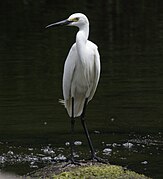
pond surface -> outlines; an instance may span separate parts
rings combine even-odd
[[[89,103],[87,113],[87,121],[89,130],[98,155],[104,158],[108,158],[111,163],[124,166],[129,169],[145,174],[154,178],[163,178],[163,174],[161,169],[163,165],[161,158],[163,158],[163,140],[162,136],[163,122],[163,31],[163,15],[161,1],[150,1],[144,0],[140,2],[122,2],[110,0],[96,3],[84,1],[80,3],[45,0],[38,2],[34,2],[30,0],[15,1],[13,2],[8,0],[0,4],[1,11],[0,46],[0,139],[0,166],[3,171],[13,172],[21,175],[58,160],[63,160],[69,156],[69,148],[68,143],[70,139],[70,120],[64,108],[57,101],[62,98],[62,81],[63,65],[68,52],[75,39],[76,28],[70,27],[65,27],[46,30],[44,28],[47,24],[64,19],[74,12],[83,12],[90,18],[90,39],[98,45],[101,57],[102,72],[97,91],[92,101]],[[76,157],[83,158],[89,158],[89,149],[79,120],[77,122],[75,130],[77,144],[82,144],[77,146]]]

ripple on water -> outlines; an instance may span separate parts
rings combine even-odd
[[[13,165],[18,164],[22,165],[23,164],[28,165],[29,168],[34,169],[38,168],[42,165],[44,165],[58,161],[64,161],[68,158],[65,157],[69,154],[69,148],[70,143],[68,142],[65,143],[65,148],[63,147],[55,148],[51,146],[53,145],[49,145],[42,147],[37,147],[37,148],[33,146],[28,147],[24,147],[18,146],[19,147],[9,145],[8,143],[4,143],[0,142],[0,166],[3,170],[7,165]],[[145,157],[138,160],[139,164],[145,168],[147,168],[146,166],[152,165],[151,164],[151,157],[158,155],[162,152],[162,148],[163,142],[160,137],[158,140],[156,138],[149,135],[145,136],[136,136],[135,134],[135,136],[129,139],[124,140],[120,141],[121,140],[112,143],[102,142],[101,147],[103,147],[104,148],[99,150],[101,150],[101,155],[105,156],[105,158],[113,159],[113,161],[128,163],[129,163],[130,159],[133,159],[132,156],[141,156]],[[77,140],[74,144],[78,146],[82,145],[80,148],[82,149],[83,145],[81,141]],[[82,155],[87,155],[82,151],[79,156],[76,152],[74,157],[78,158]],[[97,153],[100,154],[100,151],[96,150]],[[116,164],[120,164],[122,163],[118,163]],[[87,153],[88,155],[88,150]]]

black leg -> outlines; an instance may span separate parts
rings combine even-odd
[[[86,135],[88,142],[91,152],[91,154],[92,160],[103,163],[108,163],[106,162],[102,159],[96,156],[94,148],[92,144],[92,143],[88,130],[86,125],[85,118],[86,107],[88,100],[88,98],[86,98],[84,105],[82,114],[81,115],[81,122],[84,129],[84,131]]]
[[[74,127],[75,123],[74,114],[74,98],[72,98],[72,110],[71,123],[71,144],[70,142],[71,150],[71,160],[74,161]]]
[[[71,119],[71,144],[70,142],[71,148],[71,159],[74,160],[74,130],[75,120],[73,119]]]
[[[72,98],[72,109],[71,124],[71,141],[70,145],[71,149],[71,162],[72,164],[81,165],[79,163],[75,161],[74,156],[74,128],[75,124],[74,111],[74,98]]]
[[[88,130],[85,122],[85,117],[86,107],[88,100],[88,98],[86,98],[85,101],[82,114],[81,115],[81,122],[84,129],[84,131],[86,135],[90,149],[91,150],[92,158],[95,156],[95,153],[92,143]]]

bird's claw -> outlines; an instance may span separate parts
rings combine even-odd
[[[106,160],[96,156],[97,155],[93,155],[92,157],[92,161],[95,162],[104,163],[102,164],[107,164],[110,163]]]
[[[76,161],[73,157],[70,161],[70,164],[79,165],[80,166],[81,165],[80,162]]]
[[[81,163],[77,161],[73,158],[72,158],[70,159],[69,159],[65,165],[64,164],[63,168],[68,166],[69,165],[76,165],[80,166],[81,164]]]

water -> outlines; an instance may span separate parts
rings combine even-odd
[[[1,2],[0,57],[0,158],[0,164],[2,171],[14,172],[21,175],[50,163],[52,158],[57,157],[67,157],[69,154],[69,147],[64,143],[69,142],[70,137],[69,132],[70,122],[65,110],[58,102],[58,99],[62,98],[62,93],[61,89],[62,81],[63,64],[68,51],[74,40],[77,29],[68,27],[45,30],[44,27],[49,23],[64,19],[73,12],[84,12],[89,17],[91,25],[90,32],[90,39],[98,45],[101,57],[102,70],[100,82],[95,97],[88,107],[87,114],[87,121],[89,130],[98,155],[109,159],[111,163],[122,165],[128,168],[155,178],[162,178],[163,176],[161,169],[162,163],[161,159],[163,142],[162,135],[163,114],[162,110],[163,104],[162,100],[163,82],[162,72],[163,66],[163,16],[161,2],[157,1],[150,2],[146,0],[139,2],[122,2],[109,0],[104,2],[93,3],[85,1],[79,3],[48,1],[33,2],[29,0],[24,0],[20,1],[7,1]],[[82,158],[88,158],[88,148],[82,128],[79,121],[77,121],[76,130],[76,141],[82,141],[82,145],[77,146],[77,154]],[[45,153],[49,149],[55,153]]]

